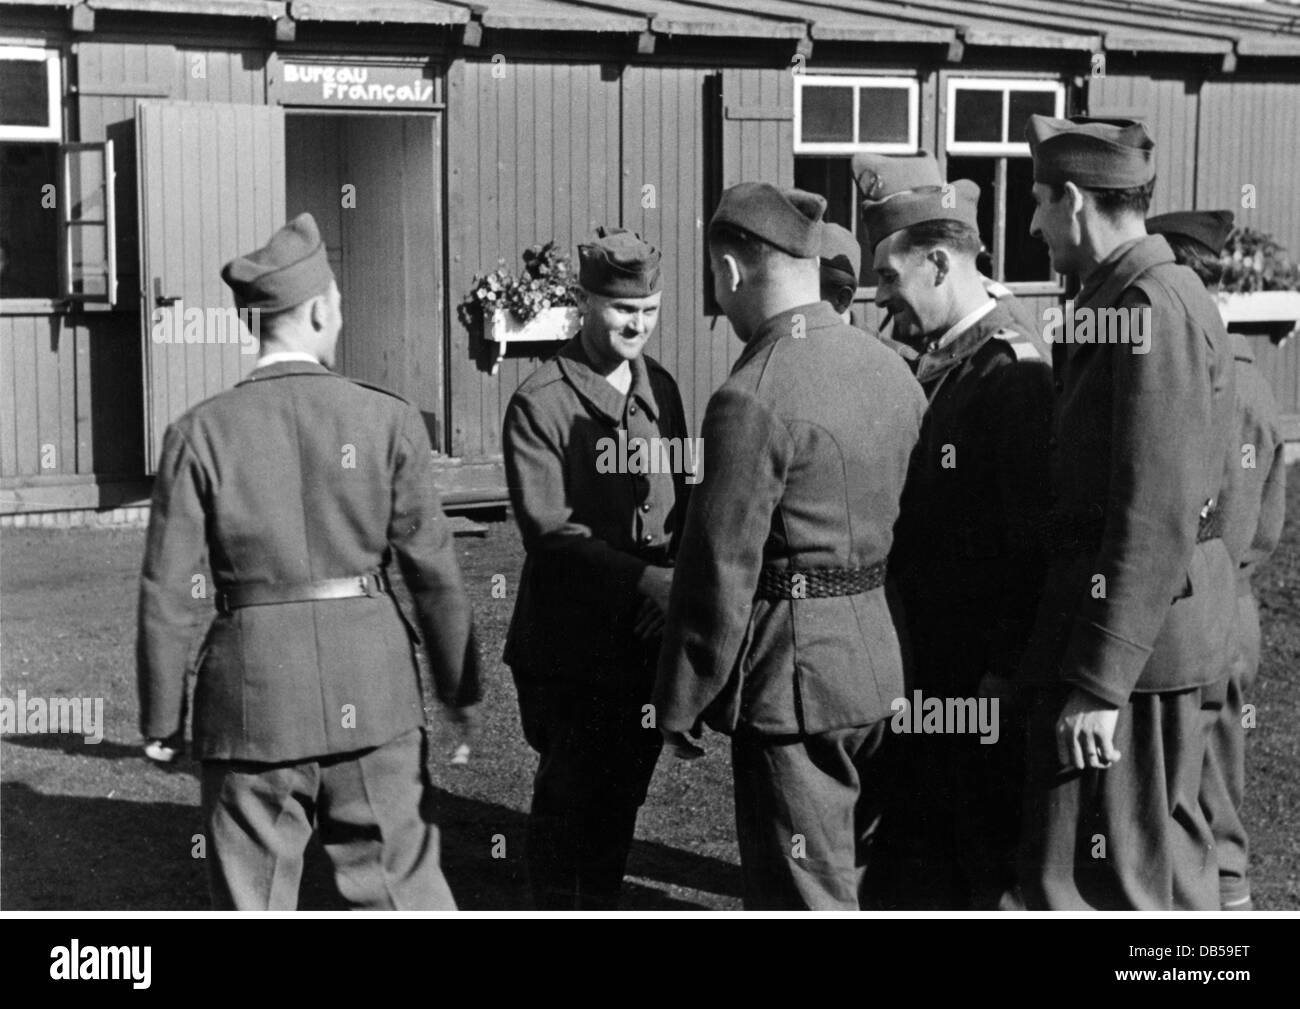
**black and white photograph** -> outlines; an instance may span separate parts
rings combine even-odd
[[[731,918],[965,919],[955,935],[998,946],[980,922],[1111,918],[1098,981],[1250,982],[1248,922],[1300,914],[1300,475],[1300,314],[1300,0],[0,0],[0,917],[125,916],[164,942],[169,919],[278,917]],[[149,960],[64,927],[23,970],[44,981],[110,979],[148,988]]]

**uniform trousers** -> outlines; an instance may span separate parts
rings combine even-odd
[[[1035,689],[1028,722],[1026,753],[1027,772],[1020,859],[1020,878],[1026,905],[1031,910],[1089,909],[1112,910],[1218,910],[1218,881],[1212,834],[1198,802],[1208,727],[1201,688],[1165,693],[1135,693],[1119,711],[1114,743],[1122,758],[1108,769],[1067,770],[1058,763],[1055,726],[1070,689],[1064,684]]]
[[[1212,832],[1217,856],[1221,907],[1226,910],[1252,910],[1248,865],[1248,837],[1240,816],[1245,778],[1245,730],[1242,724],[1244,693],[1254,685],[1260,657],[1260,627],[1257,603],[1252,592],[1247,591],[1238,596],[1238,616],[1234,631],[1234,651],[1227,679],[1225,704],[1219,710],[1207,709],[1207,716],[1211,719],[1200,801]]]
[[[217,910],[296,910],[305,849],[314,829],[318,830],[341,896],[354,908],[389,910],[454,910],[456,906],[439,864],[439,831],[428,816],[428,795],[422,763],[422,729],[416,728],[379,747],[307,760],[273,764],[233,760],[203,760],[201,794],[207,833],[207,859],[213,908]]]
[[[866,726],[798,736],[766,736],[740,729],[732,738],[735,810],[743,880],[744,905],[747,910],[854,910],[860,908],[860,897],[881,812],[877,770],[872,763],[888,730],[888,719]]]
[[[631,675],[626,671],[612,670],[608,681],[598,684],[515,675],[525,739],[539,756],[528,825],[526,860],[535,907],[545,910],[616,909],[640,806],[644,801],[662,745],[661,733],[643,709],[649,702],[652,684],[644,668]]]

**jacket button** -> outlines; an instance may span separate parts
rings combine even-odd
[[[629,414],[634,415],[638,412],[635,404],[630,404],[628,410]]]
[[[648,545],[653,543],[655,537],[650,533],[646,533],[643,537],[643,542]]]
[[[651,507],[649,503],[648,502],[640,504],[640,510],[644,513],[648,513]]]

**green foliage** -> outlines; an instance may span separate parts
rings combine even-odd
[[[1268,234],[1249,228],[1238,228],[1230,236],[1221,255],[1224,272],[1220,288],[1222,292],[1241,293],[1264,291],[1300,291],[1300,265],[1291,259],[1286,250]]]
[[[577,287],[568,259],[559,250],[554,239],[542,245],[535,245],[522,252],[523,270],[517,277],[506,269],[505,260],[499,260],[497,268],[484,276],[475,276],[469,295],[458,305],[458,315],[463,325],[470,329],[483,326],[497,308],[508,310],[520,323],[526,323],[548,308],[573,306],[578,303],[575,292]]]

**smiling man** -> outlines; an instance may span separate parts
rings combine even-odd
[[[660,733],[642,709],[649,701],[672,574],[671,567],[691,476],[682,453],[676,467],[633,465],[638,455],[621,449],[640,440],[653,446],[688,435],[680,395],[671,375],[643,352],[658,323],[662,297],[660,253],[628,230],[601,228],[594,241],[578,246],[584,317],[579,334],[521,384],[506,410],[503,445],[512,504],[527,552],[504,658],[516,679],[524,734],[539,756],[528,829],[527,859],[534,900],[539,909],[615,908],[636,819],[660,750]]]
[[[899,907],[1015,909],[1020,903],[1014,872],[1022,759],[1012,681],[1036,611],[1044,566],[1034,536],[1048,509],[1047,438],[1052,392],[1049,367],[1003,303],[989,294],[975,264],[982,245],[977,230],[978,185],[962,179],[948,185],[927,185],[863,204],[863,217],[878,279],[876,302],[913,334],[920,355],[913,366],[929,403],[903,495],[889,566],[901,598],[913,656],[913,688],[939,700],[998,696],[1004,727],[995,746],[982,746],[974,734],[890,738],[897,759],[896,791],[881,832],[894,857],[885,862]]]
[[[1223,676],[1237,603],[1232,560],[1221,536],[1217,497],[1232,436],[1235,383],[1231,346],[1213,302],[1192,270],[1178,264],[1165,238],[1147,233],[1144,221],[1155,179],[1152,140],[1139,122],[1082,118],[1063,120],[1034,115],[1025,130],[1034,160],[1034,213],[1030,230],[1047,244],[1055,270],[1081,280],[1073,311],[1123,310],[1150,313],[1148,352],[1120,343],[1054,344],[1056,396],[1052,433],[1055,518],[1044,598],[1022,670],[1038,687],[1030,719],[1022,879],[1030,908],[1219,909],[1213,837],[1197,801],[1206,742],[1202,694]]]

